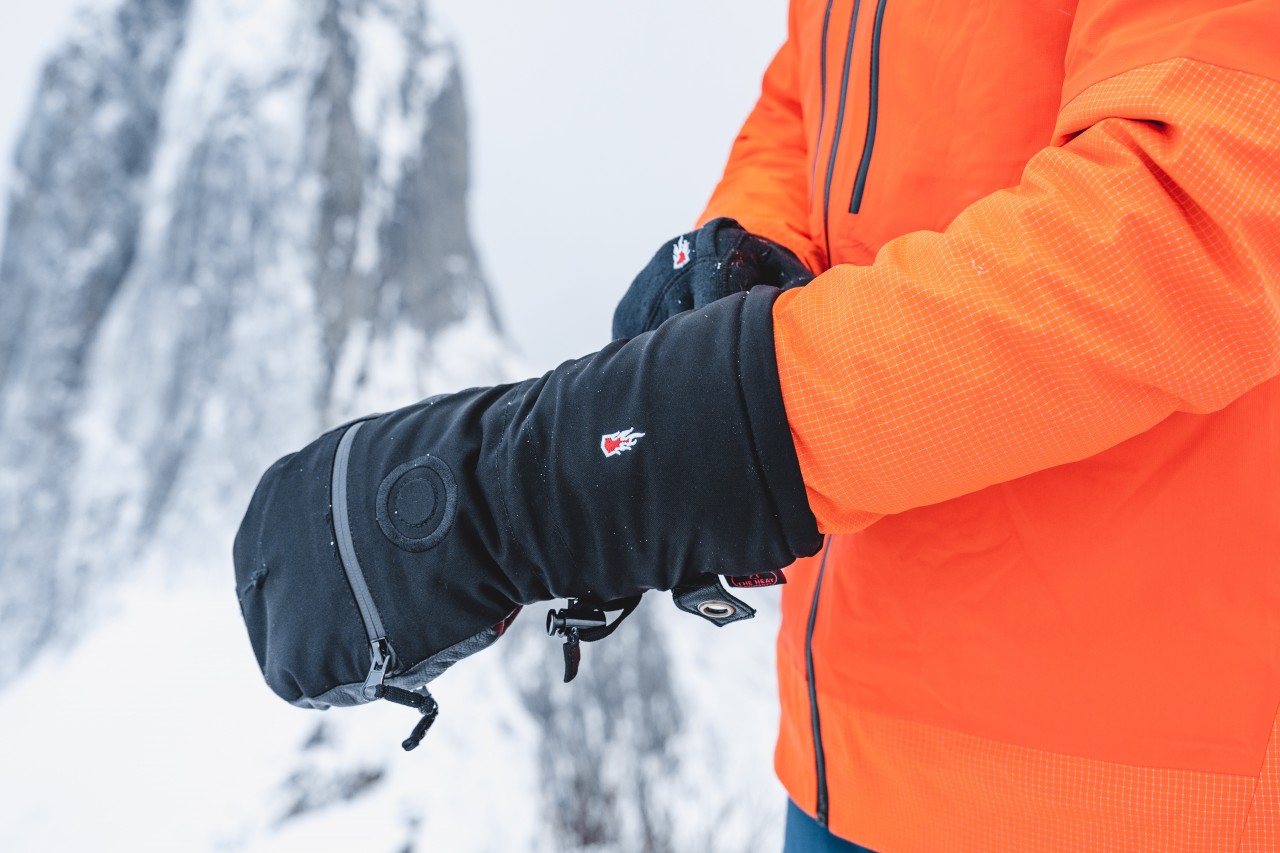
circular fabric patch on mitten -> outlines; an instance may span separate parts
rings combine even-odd
[[[453,525],[457,507],[457,486],[451,471],[445,462],[436,457],[426,455],[397,466],[382,482],[377,495],[376,512],[378,523],[385,536],[401,549],[412,552],[425,551],[442,541]]]

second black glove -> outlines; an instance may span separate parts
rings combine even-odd
[[[729,295],[747,291],[758,284],[786,290],[806,284],[815,276],[790,250],[745,230],[735,220],[721,217],[710,221],[700,228],[666,243],[635,278],[615,309],[612,332],[614,339],[629,338],[657,328],[662,322],[679,313],[704,306]]]

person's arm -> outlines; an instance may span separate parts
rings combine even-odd
[[[855,532],[885,515],[938,502],[1101,452],[1157,424],[1173,412],[1212,413],[1280,372],[1280,82],[1280,2],[1088,2],[1078,8],[1055,143],[1030,159],[1019,186],[985,197],[962,212],[945,232],[910,233],[883,246],[872,266],[838,266],[774,303],[775,344],[785,405],[812,509],[824,532]]]
[[[789,248],[811,271],[819,272],[827,267],[826,258],[809,233],[807,181],[812,165],[807,149],[796,76],[798,63],[794,19],[790,20],[790,35],[766,71],[759,100],[737,136],[721,180],[698,222],[699,227],[720,216],[735,219],[749,232]],[[796,180],[802,174],[806,180]]]

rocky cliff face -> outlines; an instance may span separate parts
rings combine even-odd
[[[99,584],[124,573],[158,537],[190,550],[213,545],[189,524],[212,507],[233,508],[266,458],[363,404],[400,405],[441,382],[440,334],[466,324],[479,350],[497,347],[495,315],[467,228],[465,116],[456,59],[417,3],[130,0],[112,14],[82,23],[81,33],[47,65],[34,113],[19,148],[0,278],[0,471],[0,542],[0,639],[20,653],[0,661],[0,680],[11,677],[30,651],[54,638]],[[456,379],[493,380],[494,358],[481,356]]]
[[[391,708],[318,715],[283,706],[262,687],[235,611],[229,555],[231,538],[259,473],[274,459],[351,415],[405,405],[428,394],[518,377],[468,230],[466,116],[457,58],[421,0],[123,0],[115,8],[87,17],[48,65],[17,155],[0,271],[0,736],[11,775],[25,783],[0,798],[0,849],[188,849],[497,850],[739,850],[774,847],[781,794],[771,780],[771,636],[767,624],[725,639],[654,601],[607,643],[588,649],[580,681],[559,686],[559,650],[527,615],[501,646],[440,679],[442,718],[421,751],[405,757],[395,747],[412,722]],[[60,821],[49,804],[71,801],[82,820]]]
[[[159,132],[160,106],[182,38],[186,3],[136,3],[115,20],[116,38],[76,40],[45,68],[38,107],[23,137],[14,174],[5,250],[0,260],[0,498],[0,589],[0,640],[16,652],[0,661],[0,684],[55,634],[58,615],[72,612],[72,602],[82,597],[80,577],[99,567],[74,567],[66,557],[65,523],[71,512],[75,469],[83,457],[72,419],[81,410],[90,368],[90,350],[137,257],[143,205]]]

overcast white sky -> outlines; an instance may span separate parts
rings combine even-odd
[[[757,96],[762,71],[785,35],[786,0],[646,0],[642,4],[615,0],[435,0],[434,7],[459,42],[472,117],[473,181],[473,230],[508,329],[536,372],[606,344],[613,305],[662,241],[690,227],[718,179],[732,139]],[[9,162],[44,56],[56,43],[81,0],[56,0],[19,4],[8,0],[0,30],[0,189],[7,198]]]

